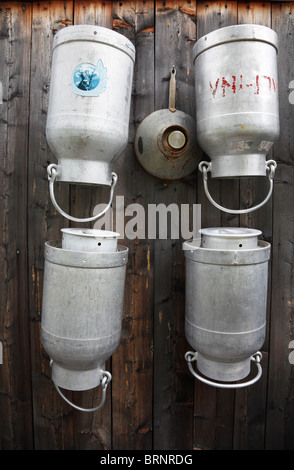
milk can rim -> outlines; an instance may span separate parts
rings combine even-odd
[[[241,24],[237,25],[233,25],[221,28],[202,36],[196,43],[193,48],[193,63],[196,59],[202,52],[219,45],[232,42],[249,41],[265,42],[273,46],[278,52],[278,37],[276,32],[272,29],[266,26],[254,24]]]
[[[80,268],[96,268],[119,267],[125,266],[128,261],[129,248],[119,243],[115,251],[105,252],[92,252],[72,250],[62,248],[61,240],[50,240],[45,242],[44,256],[45,260],[55,264]]]
[[[271,243],[262,240],[258,240],[257,247],[239,250],[235,249],[207,248],[200,246],[193,246],[193,240],[189,240],[183,243],[184,257],[192,262],[215,265],[239,266],[244,265],[261,264],[269,261],[271,250]]]
[[[68,42],[81,41],[91,41],[108,45],[108,46],[117,48],[124,52],[135,62],[135,48],[132,42],[125,36],[111,29],[99,26],[91,25],[72,25],[59,30],[54,37],[53,50],[58,46]]]

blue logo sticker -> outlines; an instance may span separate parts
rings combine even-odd
[[[70,87],[73,92],[82,96],[98,96],[105,91],[108,79],[107,74],[107,69],[103,65],[101,59],[99,59],[96,66],[92,64],[88,63],[83,63],[77,66],[73,74],[73,81],[70,86]]]

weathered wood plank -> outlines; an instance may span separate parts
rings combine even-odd
[[[237,390],[235,400],[234,449],[240,450],[249,448],[262,450],[264,447],[265,423],[266,394],[267,390],[267,354],[268,346],[266,341],[262,349],[263,356],[262,363],[263,373],[262,378],[258,383],[251,387],[244,389]],[[262,2],[238,2],[238,24],[252,23],[259,24],[271,27],[271,4]],[[240,207],[243,208],[260,203],[268,191],[268,178],[245,178],[240,181]],[[272,242],[272,199],[260,210],[256,211],[240,216],[240,225],[262,230],[262,239]],[[269,278],[268,312],[267,319],[267,325],[269,320],[270,308],[270,293],[271,283]],[[252,374],[255,373],[254,367],[252,367]]]
[[[180,239],[172,239],[169,231],[168,239],[156,238],[154,248],[154,414],[154,449],[191,449],[193,424],[192,417],[193,381],[188,371],[184,355],[190,346],[186,343],[184,330],[185,302],[184,257]],[[192,50],[196,35],[195,19],[196,7],[195,1],[187,2],[155,1],[155,109],[168,109],[169,79],[171,70],[174,64],[176,68],[176,108],[195,117],[194,82],[194,75],[191,70],[192,65]],[[167,207],[173,203],[180,209],[180,204],[192,204],[196,202],[196,179],[194,174],[182,180],[165,182],[154,179],[154,204],[163,204]],[[174,429],[181,429],[181,433],[177,433]]]
[[[233,407],[234,399],[234,392],[230,390],[215,389],[196,380],[195,385],[194,412],[195,416],[194,423],[194,440],[193,447],[200,448],[217,450],[230,449],[232,445],[233,433],[233,423],[234,411]],[[214,30],[237,23],[237,3],[233,1],[209,2],[203,2],[197,2],[197,39]],[[239,226],[239,218],[233,215],[222,213],[218,210],[208,201],[203,189],[202,175],[198,175],[198,201],[201,205],[202,223],[202,227],[225,226]],[[221,181],[209,179],[209,185],[216,201],[227,207],[239,209],[239,185],[238,181],[229,180]]]
[[[129,247],[129,260],[127,270],[124,311],[121,343],[112,360],[113,376],[113,449],[138,449],[147,450],[152,448],[152,412],[153,346],[153,241],[139,235],[132,240],[126,234],[122,242]],[[152,200],[153,186],[152,178],[144,172],[136,160],[133,149],[134,135],[138,124],[144,117],[153,111],[154,101],[154,13],[153,2],[140,0],[135,2],[114,2],[114,29],[130,39],[136,47],[136,61],[134,70],[133,89],[129,130],[129,144],[114,166],[118,177],[116,195],[124,198],[124,209],[130,208],[126,214],[125,225],[126,230],[131,217],[136,215],[129,204],[139,204],[147,214],[147,204]],[[114,203],[115,212],[119,209]],[[115,225],[115,229],[121,233],[119,228]]]
[[[33,2],[32,23],[32,40],[30,82],[30,122],[29,135],[28,216],[29,231],[28,248],[29,276],[29,291],[31,326],[31,337],[32,381],[34,393],[34,407],[35,449],[60,449],[73,447],[73,423],[72,410],[58,395],[51,379],[50,359],[41,344],[40,331],[44,262],[44,245],[47,240],[61,239],[60,228],[68,226],[68,222],[55,210],[50,200],[47,173],[46,169],[48,164],[57,162],[56,157],[51,152],[46,141],[45,133],[47,113],[52,53],[53,35],[60,29],[72,24],[73,16],[72,1],[63,1],[49,2]],[[58,184],[55,189],[58,202],[65,210],[69,210],[69,185]]]
[[[75,24],[86,24],[93,25],[102,26],[106,28],[112,29],[113,21],[113,2],[108,0],[104,1],[101,0],[94,2],[87,0],[74,0],[74,12]]]
[[[294,76],[294,66],[293,61],[289,59],[293,51],[294,7],[294,2],[272,5],[272,27],[278,33],[279,41],[278,67],[279,71],[279,90],[281,130],[279,142],[274,146],[274,157],[278,164],[276,175],[273,200],[274,214],[273,218],[272,271],[272,304],[270,324],[269,365],[268,399],[266,437],[266,449],[273,450],[294,450],[294,444],[293,436],[294,426],[293,392],[294,388],[293,366],[289,362],[289,342],[294,339],[293,320],[294,285],[293,280],[294,273],[293,268],[294,253],[293,248],[294,218],[293,213],[294,201],[294,177],[293,166],[294,144],[292,131],[294,124],[294,108],[291,102],[289,85]]]
[[[6,345],[10,345],[10,339],[8,342],[6,329],[10,330],[10,320],[7,324],[7,314],[6,316],[9,294],[5,284],[8,280],[8,253],[9,233],[6,234],[7,226],[7,215],[9,208],[9,202],[8,181],[6,168],[7,164],[8,103],[9,95],[9,67],[11,38],[10,9],[1,4],[0,9],[0,30],[1,34],[0,45],[1,49],[0,64],[0,76],[2,93],[0,111],[0,194],[1,240],[0,244],[1,256],[0,287],[1,316],[0,319],[0,338],[2,349],[2,362],[0,370],[1,397],[0,404],[0,428],[1,432],[0,443],[0,449],[5,450],[13,448],[14,433],[11,406],[10,398],[11,394],[10,388],[10,357],[11,353]]]
[[[92,449],[96,450],[111,449],[111,428],[112,424],[111,409],[111,391],[112,383],[107,388],[107,396],[105,404],[102,409],[92,415],[88,413],[75,413],[75,434],[76,448],[89,450]],[[76,0],[74,3],[74,24],[90,24],[112,29],[113,17],[113,2],[107,1],[100,1],[94,2],[87,0]],[[109,197],[109,188],[78,185],[71,186],[71,213],[78,217],[85,218],[83,217],[92,216],[96,205],[100,203],[107,202]],[[75,400],[81,407],[88,408],[93,407],[93,403],[99,403],[99,399],[101,392],[99,386],[98,389],[81,394],[73,394]],[[72,223],[72,226],[91,226],[94,224],[88,224]],[[111,361],[109,360],[106,365],[106,369],[111,371]]]
[[[0,79],[3,86],[3,101],[1,105],[0,136],[4,139],[1,145],[1,191],[1,263],[3,271],[1,275],[1,341],[3,345],[3,363],[0,367],[1,411],[0,423],[1,433],[0,441],[2,449],[33,449],[31,380],[30,379],[29,325],[27,283],[27,163],[29,100],[30,41],[31,33],[31,5],[23,6],[14,2],[0,3],[0,36],[1,40]]]

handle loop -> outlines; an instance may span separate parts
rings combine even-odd
[[[56,389],[62,398],[70,405],[74,408],[80,411],[87,412],[94,412],[101,408],[104,404],[106,399],[106,393],[107,387],[112,378],[111,374],[110,373],[106,371],[102,371],[102,375],[103,377],[101,383],[102,392],[102,396],[101,401],[99,405],[93,408],[83,408],[78,406],[73,403],[62,393],[60,389],[56,383],[54,383]]]
[[[266,163],[266,168],[269,174],[268,174],[270,186],[269,191],[265,199],[259,204],[253,207],[246,209],[242,209],[238,210],[228,209],[216,203],[210,194],[208,188],[207,176],[207,172],[211,170],[211,162],[201,161],[198,167],[203,174],[203,183],[205,192],[207,197],[212,204],[218,209],[227,213],[234,214],[243,214],[251,212],[256,210],[260,208],[268,201],[271,196],[273,188],[273,181],[276,168],[278,164],[273,160],[267,160]]]
[[[51,200],[53,205],[61,215],[72,221],[77,222],[90,222],[95,221],[100,218],[104,214],[105,214],[110,207],[112,203],[114,189],[118,179],[116,173],[112,172],[112,181],[110,191],[110,196],[109,201],[105,208],[99,213],[94,216],[87,218],[82,218],[84,219],[74,217],[69,215],[60,208],[56,201],[54,194],[54,183],[56,179],[57,175],[57,164],[51,164],[47,167],[47,171],[49,183],[49,188]]]
[[[190,371],[194,377],[206,384],[213,386],[217,388],[224,388],[228,389],[241,388],[252,385],[259,380],[262,374],[262,368],[260,362],[262,355],[259,351],[250,357],[250,360],[256,364],[257,368],[257,375],[253,379],[246,382],[240,383],[239,384],[229,383],[225,384],[212,381],[204,378],[196,373],[192,366],[192,362],[197,361],[197,352],[192,352],[190,351],[185,354],[185,358],[187,362]]]

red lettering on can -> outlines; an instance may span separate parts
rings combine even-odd
[[[225,79],[225,77],[222,77],[222,84],[221,86],[223,90],[223,98],[225,95],[226,91],[226,87],[231,87],[231,86]]]
[[[269,84],[269,89],[271,92],[271,77],[267,76],[263,76],[263,78],[267,79]]]
[[[236,76],[233,75],[232,78],[233,78],[232,89],[232,90],[235,95],[236,91]]]
[[[257,75],[256,78],[256,89],[255,94],[259,94],[259,75]]]
[[[266,83],[268,83],[268,90],[271,94],[272,91],[275,92],[277,91],[277,84],[274,78],[264,75],[256,75],[254,81],[250,83],[244,83],[243,87],[243,75],[232,75],[230,80],[223,76],[221,79],[221,84],[220,88],[222,89],[222,97],[226,96],[230,88],[233,94],[239,92],[244,88],[251,88],[254,94],[258,95],[265,91],[267,87]],[[214,99],[216,95],[219,87],[220,79],[218,77],[213,87],[211,80],[209,83],[210,90]]]
[[[219,78],[218,78],[215,84],[215,85],[214,89],[211,83],[212,82],[209,82],[211,91],[213,96],[215,96],[215,92],[216,93],[219,81]]]

